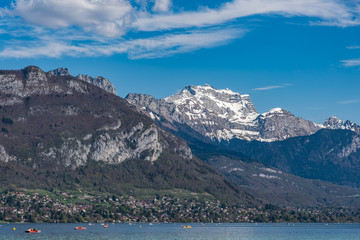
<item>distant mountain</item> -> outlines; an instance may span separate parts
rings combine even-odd
[[[279,108],[274,108],[262,114],[257,113],[249,95],[242,95],[227,89],[218,90],[209,85],[205,84],[204,86],[187,86],[179,93],[163,99],[157,99],[149,95],[129,93],[125,99],[138,107],[138,108],[160,124],[166,123],[174,128],[174,123],[186,124],[195,131],[207,138],[218,141],[236,139],[251,141],[255,140],[265,142],[273,142],[299,136],[304,136],[313,134],[322,128],[350,130],[360,134],[360,127],[353,122],[340,120],[335,117],[331,117],[326,120],[324,124],[318,124],[295,116],[286,110]]]
[[[329,118],[324,122],[323,126],[328,129],[335,129],[350,130],[355,132],[358,134],[360,134],[360,127],[356,124],[348,120],[345,121],[341,120],[334,116],[333,116]]]
[[[360,190],[350,187],[336,185],[326,181],[303,178],[264,164],[239,157],[229,154],[222,155],[215,152],[213,154],[209,148],[206,153],[204,152],[198,156],[204,159],[212,166],[220,171],[223,175],[249,193],[257,199],[261,199],[264,203],[273,204],[278,206],[291,207],[353,207],[357,208],[360,203]]]
[[[234,178],[236,171],[231,174],[225,172],[224,167],[229,155],[240,161],[247,159],[254,164],[262,164],[268,167],[273,167],[287,174],[301,177],[311,179],[319,179],[338,184],[360,187],[360,179],[357,174],[360,169],[360,143],[359,126],[349,121],[342,121],[334,117],[327,119],[324,124],[318,124],[295,116],[283,109],[275,108],[265,113],[258,114],[248,95],[241,95],[228,89],[218,90],[208,85],[203,86],[187,86],[179,93],[163,99],[156,99],[151,96],[143,94],[129,94],[125,99],[138,107],[139,111],[146,113],[157,123],[186,140],[189,145],[197,156],[206,161],[241,186],[241,181],[233,180],[240,176],[246,182],[253,183],[253,189],[257,189],[258,192],[267,190],[256,187],[261,185],[254,182],[251,174],[239,173],[240,175]],[[311,193],[316,188],[307,181],[303,181],[304,186],[299,183],[303,180],[296,179],[297,185]],[[255,168],[249,164],[247,169]],[[302,193],[294,191],[294,195]],[[211,152],[211,156],[204,153]],[[256,195],[253,190],[249,192]],[[216,162],[212,156],[216,156]],[[339,189],[334,191],[340,193]]]
[[[303,177],[313,179],[320,179],[339,184],[360,187],[360,177],[358,173],[360,170],[360,136],[354,132],[346,130],[333,130],[323,129],[312,135],[297,137],[281,141],[269,143],[253,142],[248,142],[241,140],[233,140],[229,142],[222,142],[221,147],[233,152],[244,154],[249,158],[265,164],[269,166],[273,166],[287,172]]]
[[[317,133],[309,136],[297,137],[275,142],[266,142],[239,140],[224,141],[220,142],[205,141],[194,134],[187,134],[182,131],[186,128],[181,127],[181,134],[191,148],[194,155],[208,163],[245,191],[266,203],[276,204],[281,206],[304,207],[320,206],[324,207],[335,206],[357,207],[360,202],[359,178],[357,173],[359,164],[355,162],[351,167],[340,164],[337,160],[344,160],[348,166],[352,159],[359,159],[355,151],[346,158],[338,157],[334,154],[347,145],[347,139],[357,136],[354,132],[341,130],[321,130]],[[335,148],[332,154],[327,154],[331,148]],[[349,185],[350,187],[337,185],[335,184]]]
[[[323,126],[293,115],[287,111],[280,108],[276,108],[272,109],[268,112],[261,114],[257,113],[249,95],[243,95],[234,92],[228,89],[218,90],[208,85],[202,86],[190,86],[186,87],[178,94],[159,100],[148,95],[140,94],[129,94],[125,99],[135,105],[147,112],[154,119],[160,122],[164,120],[168,122],[176,122],[187,125],[204,136],[218,141],[234,139],[255,140],[269,142],[281,140],[297,136],[309,135],[314,133],[323,127]]]
[[[71,76],[65,68],[46,73],[34,65],[24,69],[15,71],[0,70],[0,187],[18,187],[69,190],[105,191],[111,193],[138,195],[142,197],[147,194],[167,193],[175,194],[180,191],[182,195],[207,197],[247,204],[257,202],[202,161],[193,156],[191,151],[184,141],[156,125],[149,117],[136,111],[135,107],[119,97],[80,79]]]
[[[99,76],[95,77],[95,78],[88,75],[82,74],[80,74],[76,76],[76,78],[87,82],[92,84],[103,89],[108,92],[113,93],[111,94],[117,95],[116,90],[112,83],[109,80],[109,79]],[[71,76],[71,75],[68,69],[62,67],[57,69],[49,71],[48,73],[54,76]]]

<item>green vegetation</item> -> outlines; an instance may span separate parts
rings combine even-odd
[[[360,219],[359,210],[338,208],[320,209],[310,209],[280,208],[273,205],[266,205],[262,207],[247,207],[240,205],[229,205],[217,200],[202,200],[161,196],[148,199],[138,199],[132,196],[124,196],[104,194],[102,195],[96,195],[79,192],[68,193],[55,190],[51,192],[47,192],[43,190],[30,190],[22,189],[25,191],[11,192],[4,189],[0,194],[0,222],[92,222],[203,222],[300,222],[304,223],[309,222],[358,222]]]
[[[2,121],[3,123],[11,125],[13,124],[13,120],[10,118],[4,117],[3,115]]]

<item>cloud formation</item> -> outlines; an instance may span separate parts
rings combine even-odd
[[[264,91],[276,89],[283,88],[291,86],[291,84],[281,84],[283,85],[269,86],[257,88],[254,88],[253,91]]]
[[[313,17],[322,19],[322,22],[317,22],[317,24],[332,25],[341,26],[345,27],[360,24],[358,19],[353,19],[354,16],[351,9],[347,5],[343,4],[339,1],[333,0],[271,0],[235,0],[225,4],[218,9],[203,8],[202,10],[189,12],[181,12],[176,14],[160,15],[151,15],[147,17],[138,18],[132,26],[142,31],[151,31],[191,27],[199,27],[210,26],[220,24],[240,18],[254,15],[265,14],[275,14],[287,16],[302,16]]]
[[[124,32],[124,28],[130,23],[131,15],[133,9],[131,4],[125,0],[40,0],[17,0],[12,9],[7,9],[6,12],[11,16],[23,18],[26,23],[33,24],[37,26],[46,27],[55,29],[76,26],[82,27],[85,30],[95,32],[101,35],[113,37],[121,34]]]
[[[165,12],[169,11],[170,7],[172,4],[171,0],[155,0],[155,3],[152,9],[153,11],[158,12]]]
[[[311,18],[312,24],[347,27],[360,24],[359,20],[360,8],[357,2],[350,4],[346,1],[332,0],[235,0],[224,3],[214,10],[205,6],[196,10],[188,11],[179,10],[182,6],[176,6],[177,11],[172,9],[173,5],[172,0],[154,0],[150,1],[138,0],[15,0],[11,6],[0,8],[0,24],[2,28],[0,34],[6,34],[13,37],[2,42],[3,47],[0,51],[0,56],[4,58],[14,57],[19,58],[44,57],[83,56],[108,55],[120,53],[127,53],[130,58],[152,58],[169,56],[178,53],[188,52],[203,48],[220,46],[243,37],[246,31],[246,26],[238,24],[242,17],[264,15],[279,15],[287,17],[299,16]],[[351,66],[358,60],[344,60],[344,65]]]
[[[357,45],[353,46],[348,46],[347,49],[360,49],[360,46],[355,46]]]
[[[130,59],[149,58],[156,58],[174,55],[173,54],[190,52],[199,49],[223,45],[237,38],[239,38],[245,34],[244,30],[228,28],[229,29],[213,29],[193,31],[180,34],[167,34],[155,37],[123,41],[115,41],[100,43],[80,43],[76,45],[63,41],[52,41],[46,38],[42,39],[37,43],[32,42],[26,46],[22,45],[18,45],[15,47],[6,48],[0,53],[0,57],[9,57],[16,56],[17,58],[48,57],[59,58],[66,55],[77,57],[109,55],[127,53]]]
[[[340,62],[342,62],[344,66],[349,67],[360,66],[360,59],[351,59],[347,60],[343,60]]]
[[[337,102],[339,104],[350,104],[359,103],[360,101],[360,99],[356,99],[352,100],[349,100]]]

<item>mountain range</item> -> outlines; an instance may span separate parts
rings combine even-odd
[[[257,113],[249,95],[242,95],[227,89],[218,90],[207,84],[203,86],[186,86],[180,93],[161,99],[156,99],[150,95],[142,94],[128,94],[125,99],[146,112],[155,120],[162,122],[166,121],[171,123],[175,122],[187,125],[200,134],[213,140],[221,141],[223,140],[240,139],[250,141],[255,140],[265,142],[271,142],[283,140],[293,137],[311,135],[323,128],[351,130],[360,133],[359,126],[349,121],[342,121],[333,116],[327,119],[324,124],[318,124],[295,116],[286,110],[279,108],[274,108],[264,113]]]
[[[138,112],[134,106],[109,91],[108,84],[97,86],[97,82],[88,82],[89,77],[73,77],[64,69],[46,72],[35,66],[30,66],[20,70],[8,71],[0,71],[0,145],[0,188],[12,187],[17,188],[31,188],[106,192],[110,194],[124,194],[144,197],[144,192],[153,196],[162,192],[173,194],[180,192],[184,195],[194,197],[194,196],[240,202],[251,205],[255,200],[204,162],[194,156],[185,141],[158,126],[147,116]]]
[[[272,200],[277,199],[280,204],[296,204],[308,202],[315,204],[329,204],[323,200],[336,196],[337,199],[344,197],[358,202],[357,189],[341,189],[335,190],[334,186],[327,185],[327,182],[334,184],[345,185],[356,188],[360,186],[360,180],[358,176],[360,155],[360,136],[359,126],[350,121],[342,121],[333,116],[329,118],[322,124],[302,119],[281,108],[275,108],[263,113],[257,113],[249,95],[242,95],[227,89],[219,90],[207,85],[202,86],[187,86],[179,93],[163,99],[157,99],[147,94],[128,94],[125,99],[138,107],[139,111],[147,114],[158,124],[186,140],[195,155],[208,163],[243,188],[266,201],[270,195]],[[259,171],[267,168],[270,172]],[[316,195],[326,189],[326,193]]]
[[[228,89],[218,90],[209,85],[185,87],[180,93],[163,99],[157,99],[147,94],[129,94],[124,100],[116,95],[116,90],[107,78],[84,75],[72,76],[65,67],[46,72],[35,66],[30,66],[20,70],[0,70],[0,174],[0,188],[13,187],[18,188],[67,189],[149,197],[160,194],[179,194],[189,197],[210,198],[250,206],[257,206],[267,203],[297,207],[334,206],[356,207],[360,202],[360,180],[358,176],[360,155],[359,126],[352,122],[331,117],[321,124],[302,119],[281,108],[274,108],[265,113],[257,113],[249,95],[242,95]]]

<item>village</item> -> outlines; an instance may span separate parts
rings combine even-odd
[[[0,195],[0,222],[49,222],[57,223],[80,222],[115,222],[126,223],[145,222],[149,223],[184,222],[258,222],[352,222],[359,221],[359,212],[354,210],[341,208],[321,209],[303,209],[291,208],[281,209],[272,205],[266,204],[262,208],[256,207],[250,208],[239,205],[235,206],[226,205],[217,200],[202,200],[173,198],[165,196],[161,197],[157,197],[151,200],[145,200],[137,199],[132,196],[118,196],[96,195],[84,194],[79,196],[61,192],[56,195],[41,194],[37,192],[26,193],[24,192],[11,192],[3,191]]]

